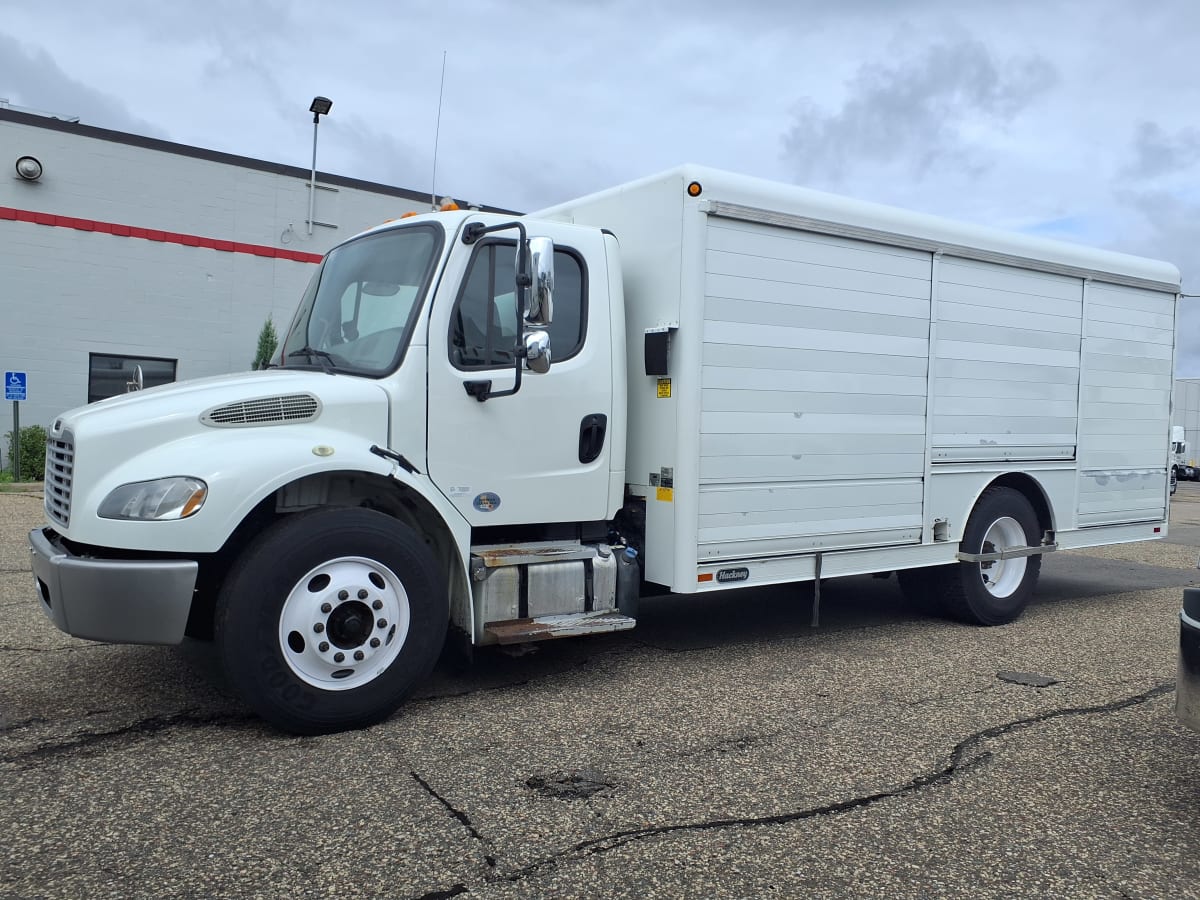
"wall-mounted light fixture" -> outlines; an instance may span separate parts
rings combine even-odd
[[[43,167],[40,161],[35,157],[26,155],[18,158],[16,162],[15,167],[18,176],[22,179],[28,181],[36,181],[40,179],[43,173]]]

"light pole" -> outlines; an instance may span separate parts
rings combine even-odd
[[[320,116],[329,114],[333,102],[329,98],[318,96],[313,99],[309,111],[314,114],[313,121],[314,129],[308,217],[307,224],[307,233],[310,237],[313,233],[313,222],[315,198],[315,187],[317,138]]]

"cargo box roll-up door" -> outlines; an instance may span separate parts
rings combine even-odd
[[[1076,448],[1083,279],[952,256],[944,256],[938,265],[936,341],[934,347],[932,463],[1074,459]]]
[[[1103,283],[1088,284],[1081,398],[1078,523],[1082,526],[1164,520],[1166,516],[1167,455],[1174,358],[1175,294]]]
[[[705,561],[920,542],[922,529],[922,479],[924,475],[931,253],[710,215],[705,270],[699,487],[698,561]]]

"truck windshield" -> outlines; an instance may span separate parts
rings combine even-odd
[[[426,291],[443,238],[441,226],[430,223],[375,232],[331,250],[311,280],[285,338],[281,355],[286,367],[313,367],[378,377],[392,371],[402,359]]]

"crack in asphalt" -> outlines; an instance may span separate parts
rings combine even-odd
[[[472,838],[486,845],[490,842],[479,832],[469,817],[463,812],[459,810],[443,797],[424,779],[416,771],[410,771],[411,777],[432,797],[439,803],[457,820],[464,826]],[[485,853],[484,858],[489,869],[495,869],[497,862],[493,855]]]
[[[769,743],[780,735],[780,731],[776,730],[765,734],[761,734],[750,731],[745,731],[735,736],[719,739],[715,743],[676,752],[674,756],[681,759],[711,754],[724,754],[745,751],[762,744]],[[640,741],[637,746],[644,746]]]
[[[57,647],[34,647],[7,645],[0,645],[0,652],[8,651],[13,652],[52,653],[69,652],[67,653],[102,649],[111,645],[99,644],[88,644],[88,645]]]
[[[10,732],[41,724],[46,724],[51,721],[45,717],[37,716],[11,722],[5,720],[2,714],[0,717],[0,737]]]
[[[460,882],[449,889],[435,891],[421,895],[413,900],[447,900],[456,896],[469,893],[468,887]]]
[[[1058,718],[1109,713],[1132,707],[1173,691],[1176,684],[1171,680],[1136,695],[1107,703],[1088,706],[1063,708],[989,727],[973,733],[955,745],[944,766],[924,773],[897,787],[816,807],[768,816],[718,819],[628,830],[578,843],[555,855],[535,862],[507,874],[489,876],[489,880],[516,882],[571,859],[579,859],[611,851],[632,842],[679,832],[699,832],[735,828],[777,825],[853,811],[889,799],[903,797],[949,782],[958,775],[983,765],[993,757],[989,750],[968,758],[969,753],[991,739]]]
[[[0,758],[0,762],[16,764],[24,769],[28,769],[38,762],[79,752],[99,751],[113,745],[127,744],[126,738],[147,736],[177,728],[199,728],[212,725],[236,724],[254,720],[252,715],[234,716],[223,714],[202,714],[186,711],[171,715],[148,717],[113,730],[101,732],[83,732],[58,742],[42,744],[32,749]]]

